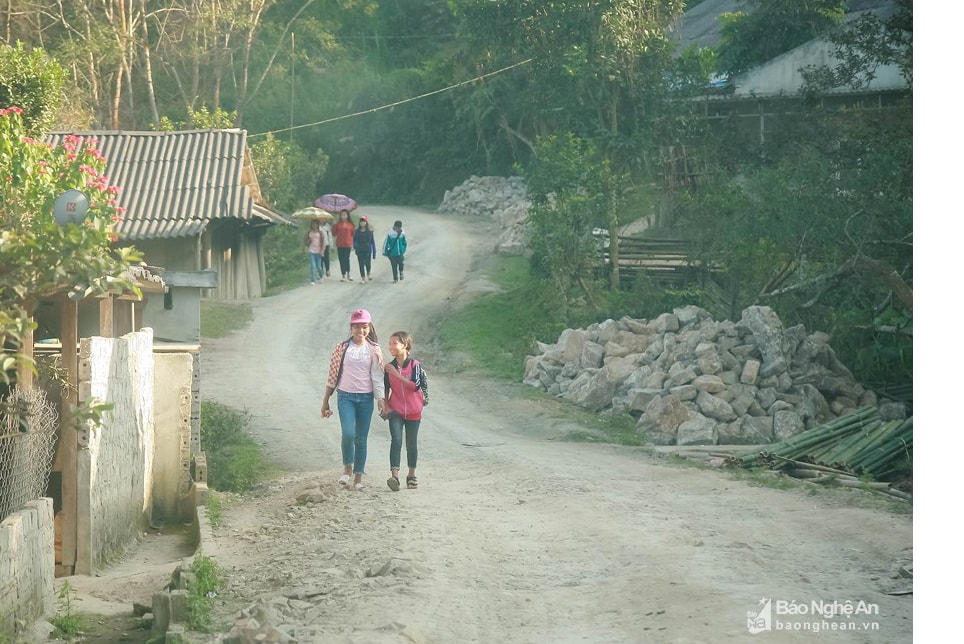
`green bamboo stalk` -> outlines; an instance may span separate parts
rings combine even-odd
[[[840,442],[833,445],[823,456],[823,460],[829,462],[841,460],[841,457],[849,453],[858,445],[864,442],[868,436],[879,429],[882,424],[879,418],[867,419],[853,434]]]

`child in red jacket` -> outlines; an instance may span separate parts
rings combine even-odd
[[[400,466],[402,435],[404,429],[407,455],[408,473],[406,480],[407,489],[416,489],[418,484],[415,472],[417,461],[417,439],[423,407],[428,404],[428,383],[426,375],[419,362],[410,356],[412,345],[412,336],[405,331],[397,331],[391,335],[388,341],[388,348],[394,360],[385,366],[385,394],[387,402],[387,416],[391,435],[390,459],[391,475],[387,482],[390,489],[396,492],[399,488],[398,474]]]

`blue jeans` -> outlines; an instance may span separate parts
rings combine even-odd
[[[410,469],[416,469],[418,452],[417,445],[417,437],[420,424],[420,420],[404,420],[399,416],[393,416],[388,419],[391,437],[390,456],[390,468],[397,470],[400,466],[403,427],[404,428],[407,457],[407,464]]]
[[[320,280],[325,276],[323,261],[323,255],[318,253],[309,252],[310,279],[311,283],[316,281],[316,272],[318,277],[317,279]]]
[[[364,469],[367,458],[367,442],[370,429],[370,424],[374,409],[374,393],[349,393],[337,390],[337,406],[342,433],[342,443],[343,465],[352,466],[354,474],[364,474]]]

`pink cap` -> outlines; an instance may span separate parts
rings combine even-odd
[[[353,311],[350,317],[350,324],[354,324],[371,323],[371,316],[368,310],[361,309]]]

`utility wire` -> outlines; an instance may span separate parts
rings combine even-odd
[[[362,115],[373,113],[432,96],[493,76],[497,75],[532,62],[534,58],[530,58],[503,68],[443,88],[388,104],[362,111],[331,118],[320,121],[247,135],[249,139],[256,137],[292,131],[299,129],[321,125]]]

